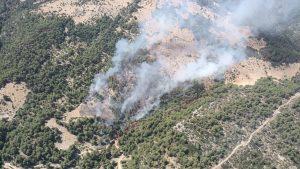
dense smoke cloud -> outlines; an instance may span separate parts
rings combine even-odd
[[[229,5],[233,7],[233,21],[237,24],[241,24],[251,26],[252,30],[257,30],[268,31],[278,24],[284,24],[289,21],[295,16],[300,14],[300,0],[242,0],[234,3]],[[228,6],[228,4],[225,5]]]
[[[112,59],[113,67],[109,69],[106,73],[96,75],[95,81],[90,90],[90,99],[94,101],[94,107],[97,115],[107,120],[113,120],[118,117],[122,117],[126,115],[136,119],[142,118],[152,109],[160,103],[160,97],[164,94],[169,92],[175,88],[185,85],[194,80],[200,80],[207,77],[216,77],[221,74],[231,65],[245,59],[245,51],[248,38],[253,35],[252,33],[260,29],[266,29],[287,19],[295,9],[296,4],[300,4],[295,0],[280,1],[278,0],[268,0],[264,1],[258,0],[228,1],[219,4],[213,3],[205,7],[200,5],[192,0],[157,0],[157,7],[148,19],[140,24],[140,34],[136,37],[134,41],[123,39],[117,43],[115,56]],[[284,13],[274,12],[275,9],[282,9]]]

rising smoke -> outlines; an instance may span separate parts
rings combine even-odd
[[[107,120],[113,120],[119,117],[128,116],[135,119],[139,119],[145,116],[150,110],[159,105],[161,96],[171,91],[175,88],[185,85],[194,80],[200,80],[207,77],[217,77],[223,73],[229,66],[238,62],[246,58],[245,50],[248,38],[258,31],[262,29],[266,30],[277,24],[286,20],[299,6],[298,0],[263,0],[225,1],[221,3],[216,3],[212,1],[208,6],[200,6],[195,0],[157,0],[156,4],[156,8],[146,20],[139,23],[140,33],[133,42],[122,38],[117,44],[115,56],[112,59],[113,67],[109,69],[106,73],[96,75],[94,82],[90,89],[90,99],[94,100],[94,106],[97,115]]]

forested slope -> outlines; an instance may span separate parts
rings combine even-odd
[[[77,165],[78,157],[78,149],[74,147],[67,151],[60,151],[54,147],[54,143],[59,140],[59,136],[58,132],[45,127],[46,120],[52,117],[61,118],[64,112],[72,110],[76,107],[84,100],[87,95],[88,89],[94,75],[100,71],[104,71],[109,67],[110,63],[109,58],[113,55],[116,41],[125,35],[116,31],[116,27],[131,27],[127,23],[128,16],[131,14],[125,11],[136,8],[134,3],[120,15],[113,19],[105,16],[96,21],[95,25],[75,25],[73,20],[69,18],[53,16],[44,16],[30,12],[38,5],[34,5],[34,1],[7,1],[1,1],[1,53],[0,62],[1,72],[0,79],[1,87],[10,82],[25,82],[31,91],[23,108],[18,111],[13,121],[9,122],[5,120],[1,120],[0,124],[1,128],[1,140],[0,144],[1,154],[1,162],[6,161],[13,161],[17,164],[26,167],[31,167],[40,163],[57,163],[66,168]],[[67,104],[63,106],[55,103],[64,96],[68,99]],[[67,79],[72,78],[76,82],[72,85],[69,85]],[[81,125],[95,124],[96,119],[91,122],[86,122]],[[97,129],[93,129],[93,134],[97,132]],[[53,55],[58,53],[62,54],[58,56]]]

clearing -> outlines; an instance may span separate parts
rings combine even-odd
[[[78,144],[78,147],[80,151],[80,156],[83,157],[89,153],[91,153],[97,150],[98,147],[91,144],[91,143],[86,142],[83,144]]]
[[[5,87],[0,89],[0,119],[4,118],[8,118],[8,120],[12,120],[17,110],[22,107],[26,100],[26,98],[30,90],[27,88],[25,83],[15,84],[17,83],[8,83]]]
[[[59,130],[62,134],[61,133],[61,138],[62,142],[58,143],[55,143],[55,146],[59,149],[63,150],[67,150],[70,146],[74,145],[77,140],[77,137],[69,132],[66,128],[58,124],[57,123],[55,118],[51,118],[46,124],[46,126],[52,129],[55,128]]]
[[[93,116],[91,115],[89,115],[85,113],[84,114],[82,110],[84,109],[84,104],[80,104],[77,108],[70,112],[64,114],[65,117],[64,118],[63,122],[68,123],[73,119],[75,119],[75,120],[79,118],[93,118]]]
[[[270,62],[269,62],[254,58],[250,58],[238,64],[233,66],[227,71],[225,75],[226,83],[233,83],[233,84],[245,86],[246,85],[254,85],[257,80],[264,77],[272,77],[279,80],[281,79],[285,79],[285,78],[289,79],[293,77],[299,72],[300,72],[300,63],[295,63],[276,67],[272,66]]]
[[[104,0],[98,1],[92,0],[85,2],[80,2],[80,0],[52,0],[52,1],[42,4],[36,12],[45,14],[48,13],[52,13],[57,14],[62,16],[64,15],[69,16],[73,18],[76,24],[80,23],[84,23],[90,21],[94,18],[98,18],[104,15],[107,15],[113,17],[117,16],[121,10],[121,9],[126,7],[133,1],[131,0]]]
[[[14,164],[8,163],[4,163],[3,169],[23,169],[23,168],[12,165]]]
[[[170,3],[175,5],[176,6],[182,3],[182,1],[178,0],[167,0],[169,1],[163,0],[144,0],[139,3],[140,8],[136,11],[138,12],[134,12],[133,15],[139,22],[144,22],[150,19],[153,12],[157,9],[162,8],[162,6],[166,3]],[[216,17],[214,13],[207,8],[203,6],[201,6],[194,2],[184,2],[187,4],[186,6],[191,13],[196,13],[202,15],[206,18],[210,19],[214,19]]]
[[[166,169],[180,169],[181,167],[179,163],[178,164],[178,159],[175,157],[171,157],[166,154],[165,154],[164,158],[168,161],[168,166],[167,164]]]

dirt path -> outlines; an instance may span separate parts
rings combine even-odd
[[[251,141],[255,134],[259,133],[265,126],[276,118],[279,113],[280,115],[280,109],[288,105],[296,99],[300,97],[300,93],[296,93],[295,95],[291,97],[288,101],[277,108],[274,112],[272,116],[273,117],[268,118],[253,132],[250,135],[246,141],[243,141],[235,147],[232,151],[226,158],[219,162],[217,166],[212,167],[212,169],[219,169],[223,168],[221,166],[231,158],[237,151],[238,150],[242,147],[244,147],[248,145]]]
[[[131,156],[127,157],[123,154],[119,157],[112,160],[114,161],[118,164],[117,165],[116,169],[123,169],[122,165],[122,161],[126,161],[131,160]]]

